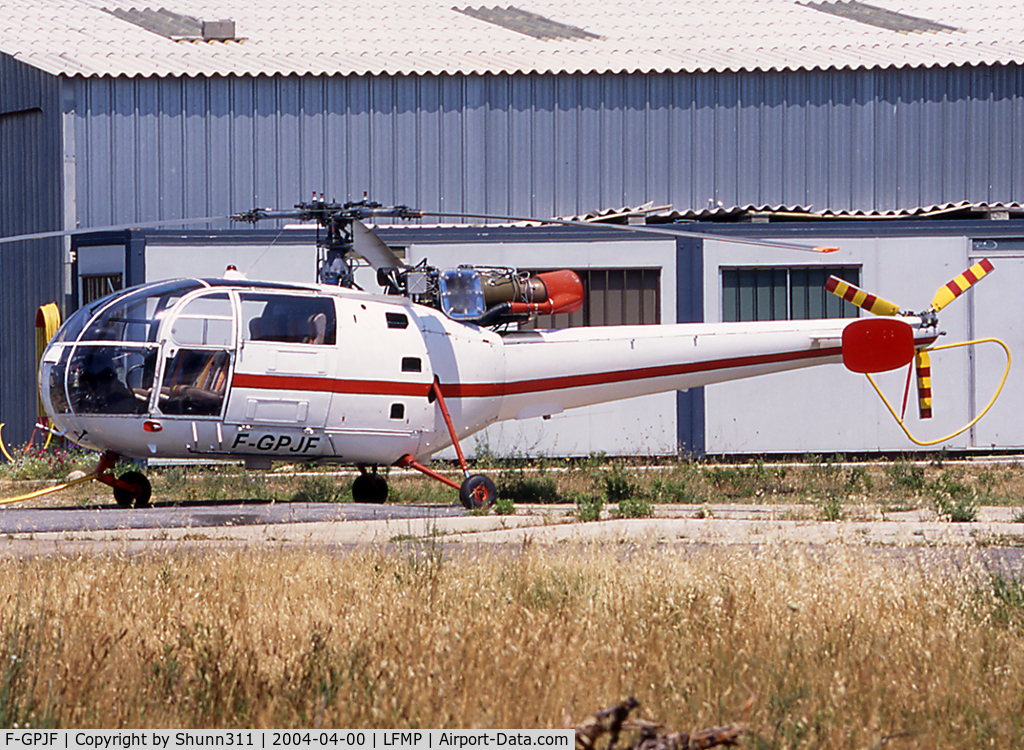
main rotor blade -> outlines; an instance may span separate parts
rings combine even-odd
[[[356,254],[367,260],[374,269],[387,268],[401,268],[405,266],[404,262],[396,256],[390,248],[371,230],[360,221],[354,220],[352,225],[353,231],[353,249]]]
[[[539,219],[535,217],[525,217],[447,212],[419,211],[421,216],[445,218],[464,218],[506,222],[511,221],[586,227],[591,228],[598,227],[617,231],[645,233],[679,237],[690,237],[702,239],[714,239],[773,248],[806,252],[829,253],[839,251],[839,247],[814,246],[744,237],[740,239],[712,235],[707,233],[650,226],[626,225],[552,218],[548,219]]]
[[[987,259],[983,259],[937,290],[931,304],[931,309],[937,313],[968,289],[979,281],[994,269],[992,263]]]
[[[203,223],[229,219],[230,217],[223,215],[215,216],[173,219],[145,222],[136,222],[124,224],[81,228],[24,234],[4,237],[0,237],[0,244],[70,236],[98,232],[106,232],[121,231],[131,229],[154,228],[162,226]]]
[[[830,276],[825,286],[826,290],[842,298],[846,301],[875,315],[890,316],[897,315],[900,311],[899,306],[884,299],[868,293],[853,285],[835,276]]]

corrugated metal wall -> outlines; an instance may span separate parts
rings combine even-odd
[[[376,200],[436,209],[549,216],[655,201],[681,209],[754,204],[811,206],[815,208],[883,210],[958,201],[1024,201],[1024,67],[935,68],[660,75],[542,75],[112,79],[78,79],[79,217],[89,225],[226,213],[254,206],[290,205],[316,190],[338,199],[359,198],[365,190]]]
[[[61,198],[62,173],[59,83],[57,79],[0,54],[0,237],[61,228],[62,213]],[[28,439],[36,418],[35,379],[35,312],[38,306],[53,301],[61,303],[61,240],[50,240],[0,245],[0,422],[6,423],[3,436],[9,445],[17,445]]]

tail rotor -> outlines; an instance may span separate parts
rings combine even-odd
[[[865,374],[907,436],[918,445],[934,445],[957,436],[971,427],[991,408],[1006,381],[1010,365],[1010,353],[1005,343],[995,339],[985,339],[935,346],[935,340],[943,333],[938,330],[938,313],[995,269],[989,259],[982,259],[937,290],[928,309],[921,312],[903,311],[899,305],[861,289],[835,276],[829,278],[825,289],[850,303],[877,316],[906,318],[911,320],[890,322],[879,328],[880,321],[869,318],[856,321],[847,326],[843,334],[843,359],[849,370]],[[994,395],[985,408],[970,422],[959,430],[938,440],[923,442],[913,436],[882,393],[872,375],[911,364],[916,375],[919,419],[932,419],[932,380],[930,352],[983,343],[996,343],[1004,349],[1007,359],[1006,370]],[[922,342],[914,337],[913,328],[934,330],[935,335]],[[908,348],[907,341],[908,335],[913,343]]]

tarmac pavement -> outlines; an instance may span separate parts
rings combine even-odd
[[[604,518],[594,522],[579,522],[571,505],[518,505],[514,516],[473,515],[458,507],[434,506],[279,503],[226,503],[159,506],[139,511],[108,507],[7,510],[0,511],[0,555],[61,553],[132,552],[201,547],[332,547],[354,549],[411,542],[426,542],[465,546],[499,546],[604,544],[669,545],[844,545],[886,547],[998,547],[1024,551],[1024,523],[1013,521],[1022,513],[1019,508],[984,507],[974,523],[953,523],[923,509],[889,514],[870,508],[848,510],[845,521],[821,521],[814,505],[761,505],[657,506],[654,517],[635,519]]]

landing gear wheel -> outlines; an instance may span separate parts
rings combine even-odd
[[[460,500],[464,507],[471,510],[481,509],[491,506],[497,498],[497,491],[494,482],[487,476],[478,474],[468,477],[462,485],[459,492]]]
[[[377,473],[369,473],[363,472],[355,480],[352,487],[353,500],[358,503],[364,503],[383,504],[388,498],[388,485],[386,479]]]
[[[149,507],[152,490],[150,480],[143,474],[136,471],[127,471],[118,480],[133,486],[132,490],[114,486],[113,493],[117,505],[124,508],[142,508]]]

